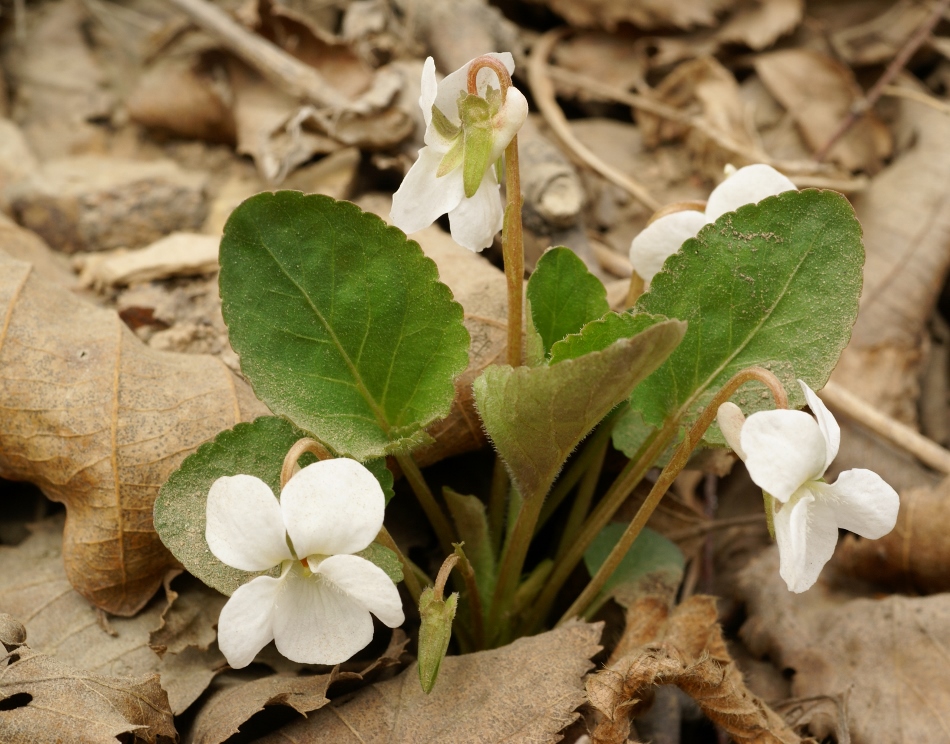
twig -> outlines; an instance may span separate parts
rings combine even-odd
[[[611,182],[627,191],[654,212],[662,206],[643,185],[604,162],[592,152],[575,137],[565,116],[556,102],[554,86],[547,74],[547,61],[557,41],[567,33],[567,29],[561,28],[546,32],[534,43],[528,65],[528,81],[537,106],[548,124],[564,145],[580,161]]]
[[[220,8],[205,0],[165,0],[171,5],[185,13],[191,20],[271,81],[292,95],[321,107],[336,109],[343,109],[349,100],[339,91],[331,86],[316,70],[293,57],[269,41],[247,30]]]
[[[819,393],[820,397],[831,407],[895,445],[913,455],[926,465],[944,474],[950,474],[950,452],[922,434],[878,410],[839,385],[829,382]]]
[[[765,515],[760,512],[754,514],[735,517],[704,521],[698,525],[667,534],[666,538],[674,542],[702,536],[712,532],[736,527],[751,526],[765,526]]]
[[[950,0],[940,0],[929,17],[924,21],[907,41],[863,99],[856,102],[847,116],[840,124],[823,147],[815,154],[814,159],[818,162],[823,162],[833,147],[875,104],[882,95],[884,90],[909,61],[911,57],[927,39],[950,5]]]
[[[944,114],[950,115],[950,105],[931,96],[921,91],[910,88],[893,85],[888,85],[883,88],[882,95],[904,98],[910,100],[926,105]]]
[[[545,72],[552,79],[563,84],[572,86],[650,114],[691,127],[704,134],[722,148],[750,161],[767,164],[789,174],[814,174],[827,171],[829,167],[810,161],[787,161],[773,158],[759,148],[752,148],[739,142],[712,126],[700,116],[692,115],[644,95],[630,92],[581,74],[561,68],[548,66]]]

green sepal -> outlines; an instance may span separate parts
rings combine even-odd
[[[767,492],[763,490],[763,496],[768,533],[773,540],[775,540],[774,513],[775,499]]]
[[[452,625],[457,609],[458,593],[452,593],[447,599],[437,599],[433,587],[427,587],[420,596],[419,609],[421,623],[419,631],[418,656],[418,669],[422,688],[427,695],[434,687],[442,661],[446,654],[452,631]]]
[[[437,133],[445,139],[450,140],[457,138],[462,129],[454,123],[439,109],[434,105],[432,107],[432,123]]]
[[[436,173],[436,178],[441,178],[454,170],[462,164],[464,157],[464,139],[459,137],[448,152],[443,156]]]
[[[459,113],[462,124],[462,136],[464,143],[463,179],[465,196],[469,198],[474,196],[480,185],[490,162],[493,139],[490,108],[488,102],[483,98],[462,92],[459,98]]]

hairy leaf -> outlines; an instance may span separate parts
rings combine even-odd
[[[569,334],[578,333],[586,324],[603,316],[609,309],[604,285],[590,272],[579,257],[567,247],[556,247],[546,252],[540,259],[527,284],[526,296],[529,303],[529,317],[534,328],[541,337],[546,355],[550,354],[554,345]]]
[[[641,411],[647,424],[659,427],[668,416],[677,416],[685,426],[691,423],[716,392],[735,372],[755,364],[768,368],[783,381],[793,408],[805,404],[795,378],[801,378],[814,389],[822,388],[849,339],[858,308],[864,256],[861,229],[847,200],[837,192],[813,190],[786,192],[724,215],[703,229],[668,260],[634,310],[679,318],[689,323],[689,329],[677,350],[631,397],[632,408]],[[760,386],[745,386],[734,399],[747,414],[773,405]],[[710,429],[709,439],[721,442],[721,434]]]
[[[631,338],[622,339],[606,349],[550,366],[512,368],[508,366],[490,366],[474,383],[476,406],[496,448],[505,461],[519,490],[526,500],[544,495],[567,457],[596,424],[615,406],[628,397],[633,389],[665,360],[683,337],[685,326],[681,321],[652,319],[655,324]]]
[[[453,382],[466,368],[469,336],[462,322],[463,310],[438,278],[435,264],[400,231],[354,205],[322,196],[287,191],[254,195],[234,211],[226,226],[220,253],[222,309],[233,346],[257,395],[276,413],[285,416],[337,452],[361,460],[409,450],[428,439],[422,428],[449,413],[455,393]]]

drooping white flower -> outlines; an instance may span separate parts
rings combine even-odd
[[[367,548],[382,528],[385,499],[377,479],[355,460],[341,458],[312,463],[293,476],[282,490],[279,503],[268,485],[255,476],[243,475],[218,478],[208,494],[206,538],[212,553],[225,564],[246,571],[264,571],[280,565],[280,577],[258,576],[237,589],[223,608],[218,623],[218,645],[232,668],[246,667],[266,644],[274,639],[279,652],[296,663],[335,664],[347,660],[371,641],[373,633],[372,613],[389,627],[397,627],[405,621],[398,590],[386,573],[368,560],[352,554]]]
[[[736,404],[726,403],[719,407],[718,421],[728,443],[744,461],[752,480],[771,497],[773,525],[780,555],[780,574],[792,592],[803,592],[814,584],[824,564],[833,556],[840,527],[869,539],[877,539],[889,533],[895,526],[899,507],[899,494],[876,473],[865,469],[854,469],[841,473],[834,484],[825,483],[822,475],[838,453],[841,429],[821,400],[803,381],[799,381],[814,418],[803,411],[777,410],[757,412],[744,419]]]
[[[493,166],[527,118],[528,105],[524,95],[513,86],[508,88],[502,103],[496,72],[486,67],[478,71],[476,79],[477,94],[485,103],[469,100],[460,106],[460,99],[468,98],[467,79],[471,61],[437,83],[433,58],[429,57],[424,64],[419,102],[426,122],[425,145],[394,196],[391,214],[392,223],[407,233],[413,233],[428,226],[443,214],[448,213],[452,238],[467,249],[478,251],[490,246],[495,235],[502,228],[503,212],[498,183]],[[515,69],[511,53],[488,55],[502,63],[510,74]]]
[[[754,164],[737,170],[711,192],[704,212],[690,209],[674,212],[655,219],[633,239],[630,250],[630,259],[634,269],[647,286],[669,256],[677,252],[685,240],[696,236],[702,227],[713,222],[725,213],[733,211],[746,204],[758,202],[770,196],[796,189],[795,185],[786,177],[768,165]]]

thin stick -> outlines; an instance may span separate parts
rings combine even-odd
[[[616,185],[627,191],[654,212],[662,206],[643,185],[606,163],[592,152],[575,137],[565,116],[556,102],[554,86],[547,74],[547,61],[556,43],[569,31],[565,27],[546,32],[534,43],[528,66],[528,81],[538,108],[549,125],[565,146],[583,163]]]
[[[904,98],[927,106],[944,114],[950,115],[950,104],[945,103],[921,91],[896,85],[886,85],[882,91],[882,95]]]
[[[430,489],[411,454],[403,454],[395,457],[435,532],[441,548],[446,555],[453,553],[452,543],[456,540],[453,529]]]
[[[341,109],[347,105],[348,99],[324,79],[317,70],[293,57],[266,39],[244,28],[221,8],[206,0],[166,0],[169,4],[184,12],[194,23],[214,37],[226,47],[272,82],[292,95],[321,107]]]
[[[691,454],[715,418],[720,405],[729,400],[740,386],[753,380],[765,383],[771,392],[777,408],[787,408],[787,397],[784,389],[776,377],[765,369],[754,367],[738,372],[720,389],[691,428],[667,465],[661,473],[644,502],[620,539],[582,593],[578,596],[559,621],[560,625],[581,614],[597,595],[625,556],[664,495],[687,463]]]
[[[418,568],[405,556],[392,537],[386,528],[382,527],[375,541],[390,549],[396,554],[402,565],[404,581],[407,589],[415,602],[417,606],[422,592],[422,587],[415,572]]]
[[[950,474],[950,451],[906,425],[881,412],[839,385],[829,382],[819,393],[820,397],[832,408],[914,456],[926,465],[944,474]]]
[[[881,76],[863,99],[855,103],[848,115],[840,124],[822,148],[815,154],[814,159],[819,162],[825,160],[834,146],[876,103],[890,83],[904,67],[913,55],[927,39],[950,5],[950,0],[942,0],[935,5],[931,14],[907,41],[885,70]]]
[[[736,527],[757,526],[766,527],[766,517],[761,513],[706,521],[703,523],[667,534],[666,538],[674,542],[702,536],[712,532]]]

